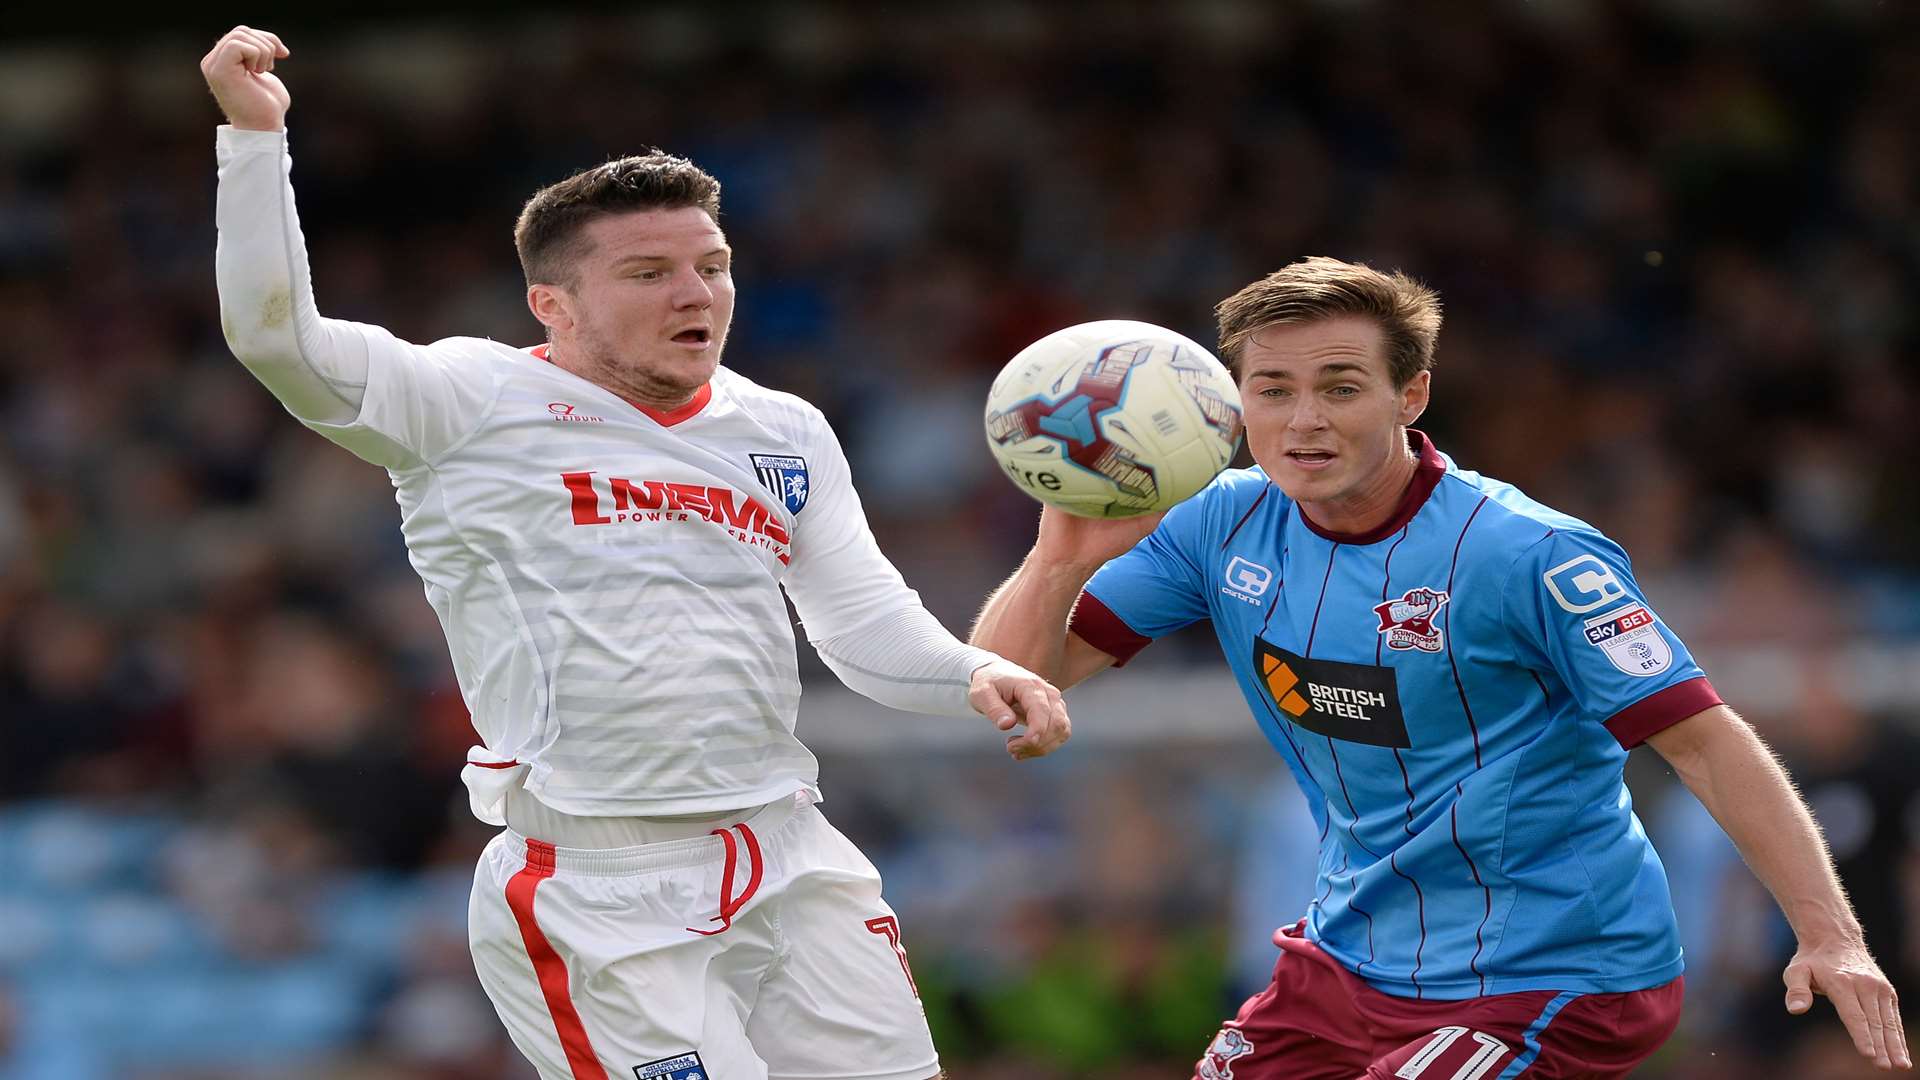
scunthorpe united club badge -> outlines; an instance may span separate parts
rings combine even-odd
[[[1234,1080],[1235,1074],[1231,1063],[1236,1059],[1254,1053],[1255,1047],[1240,1030],[1228,1027],[1221,1030],[1207,1050],[1198,1070],[1202,1080]]]
[[[1433,624],[1441,608],[1449,601],[1449,594],[1444,591],[1423,587],[1408,591],[1400,598],[1373,607],[1380,620],[1378,632],[1387,636],[1387,647],[1397,650],[1417,650],[1430,653],[1440,652],[1443,646],[1443,631]]]

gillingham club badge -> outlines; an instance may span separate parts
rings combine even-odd
[[[636,1080],[711,1080],[704,1066],[697,1051],[689,1051],[678,1055],[633,1067]]]
[[[763,486],[783,501],[789,512],[797,514],[806,503],[810,490],[808,470],[804,457],[754,453],[748,455],[755,472]]]

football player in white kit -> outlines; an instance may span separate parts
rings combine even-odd
[[[480,857],[469,917],[477,973],[516,1043],[547,1080],[738,1080],[838,1078],[925,1080],[941,1073],[895,920],[873,866],[817,811],[817,762],[792,731],[800,687],[783,587],[822,658],[854,690],[904,711],[989,717],[1017,759],[1041,755],[1064,743],[1071,729],[1057,689],[1025,669],[954,639],[922,606],[873,542],[836,438],[816,408],[718,367],[735,299],[715,180],[684,160],[656,152],[595,167],[535,194],[515,227],[532,310],[550,339],[532,350],[466,337],[412,345],[378,327],[324,318],[316,308],[290,180],[286,88],[270,70],[289,52],[274,34],[239,26],[204,57],[201,70],[230,124],[218,128],[217,272],[223,327],[234,354],[307,426],[391,474],[408,550],[448,639],[455,671],[480,739],[463,769],[476,816],[505,828]]]

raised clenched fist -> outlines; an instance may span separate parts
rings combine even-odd
[[[291,54],[275,33],[243,26],[236,27],[221,38],[203,58],[200,67],[211,91],[230,123],[238,129],[270,131],[282,130],[291,95],[279,78],[271,73],[276,60]]]

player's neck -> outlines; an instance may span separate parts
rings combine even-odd
[[[1358,490],[1341,498],[1317,502],[1299,501],[1300,509],[1320,532],[1342,536],[1363,536],[1380,528],[1397,514],[1419,468],[1419,461],[1401,428],[1399,435],[1399,451]]]
[[[629,386],[612,384],[605,381],[593,380],[604,389],[608,390],[642,411],[651,414],[671,414],[686,408],[699,396],[702,386],[686,393],[644,394]]]

